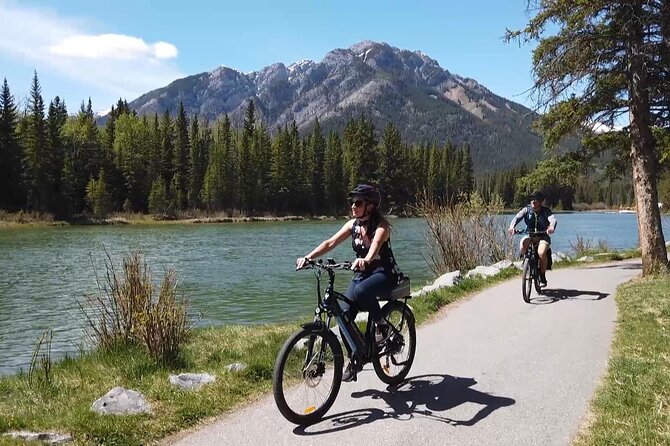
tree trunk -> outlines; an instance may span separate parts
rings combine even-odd
[[[656,272],[667,269],[668,262],[658,203],[658,198],[656,176],[656,160],[654,150],[655,142],[651,133],[648,82],[643,51],[643,31],[639,20],[631,20],[632,26],[628,48],[628,71],[630,133],[632,142],[630,155],[632,163],[633,180],[637,209],[638,228],[642,259],[643,275],[647,275]],[[638,17],[641,8],[637,5],[630,8],[639,9],[631,14]]]

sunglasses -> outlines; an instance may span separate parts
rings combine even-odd
[[[353,201],[354,200],[350,201],[350,205],[356,205],[354,206],[359,207],[361,206],[365,203],[364,200],[357,200]]]

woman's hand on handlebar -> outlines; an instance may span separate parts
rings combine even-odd
[[[296,270],[299,270],[308,266],[311,261],[307,256],[299,258],[296,260]]]
[[[357,258],[352,262],[351,266],[351,270],[358,271],[364,271],[369,263],[363,258]]]
[[[514,235],[515,233],[515,228],[509,228],[508,230],[508,234],[510,235]]]
[[[555,231],[555,229],[550,227],[548,227],[546,232],[548,233],[546,234],[550,234],[549,235],[554,233]]]

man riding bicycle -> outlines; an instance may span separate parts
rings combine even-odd
[[[548,253],[551,241],[550,236],[555,230],[557,221],[550,208],[543,205],[544,199],[543,193],[538,191],[530,195],[530,204],[520,210],[511,221],[508,231],[510,235],[514,235],[514,229],[519,222],[523,219],[527,227],[527,232],[540,232],[547,231],[544,235],[531,237],[527,235],[520,241],[520,256],[524,256],[528,247],[531,242],[536,245],[539,258],[540,286],[547,287],[546,273],[548,262]]]

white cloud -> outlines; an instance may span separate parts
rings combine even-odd
[[[177,57],[177,49],[174,45],[164,42],[160,42],[153,44],[147,44],[140,38],[116,34],[103,34],[99,35],[80,35],[69,37],[50,47],[49,51],[54,54],[66,57],[93,59],[140,59],[145,58],[168,59]]]
[[[130,100],[150,90],[163,86],[184,75],[174,63],[178,53],[176,46],[166,42],[147,43],[139,37],[118,34],[90,32],[84,22],[46,10],[31,8],[0,0],[0,53],[33,65],[39,71],[52,70],[82,84],[82,91],[87,84]]]

